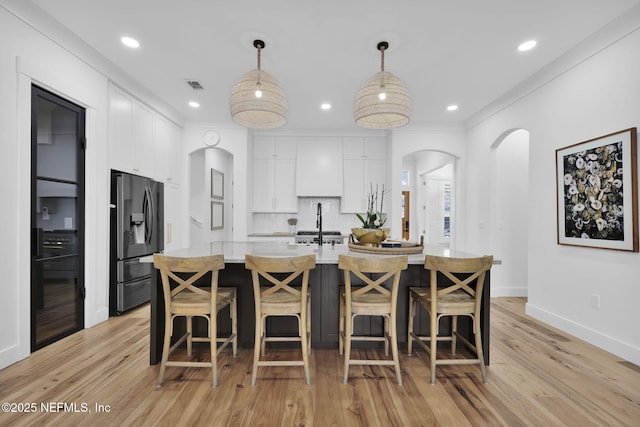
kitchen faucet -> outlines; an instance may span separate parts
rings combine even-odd
[[[322,246],[323,242],[322,221],[322,207],[321,203],[317,203],[317,217],[316,226],[319,230],[318,235],[318,242],[319,246]]]

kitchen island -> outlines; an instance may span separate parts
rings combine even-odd
[[[238,344],[242,347],[253,347],[255,314],[251,273],[244,266],[246,254],[281,257],[315,254],[317,267],[310,272],[309,284],[311,295],[311,328],[312,348],[338,348],[338,317],[339,287],[344,284],[343,272],[338,269],[338,255],[343,254],[365,257],[388,257],[389,255],[363,253],[350,250],[348,245],[301,245],[282,242],[213,242],[206,245],[167,252],[166,255],[180,257],[193,257],[223,254],[226,268],[220,272],[219,285],[227,287],[232,286],[237,288],[238,308]],[[408,255],[409,268],[402,273],[398,297],[398,339],[400,346],[407,343],[408,287],[413,286],[429,286],[429,272],[423,269],[425,255],[431,255],[466,258],[477,255],[426,245],[422,253]],[[159,273],[153,275],[153,281],[151,289],[150,364],[155,365],[161,358],[165,321],[163,294]],[[489,363],[490,274],[486,275],[484,288],[481,325],[485,365]],[[357,317],[354,326],[356,333],[381,334],[383,325],[382,318]],[[279,334],[297,334],[297,323],[287,318],[269,318],[268,331]],[[423,310],[419,310],[416,320],[415,329],[418,334],[429,335],[429,318]],[[219,317],[218,329],[222,334],[230,330],[229,314],[223,311]],[[459,320],[459,330],[466,335],[470,335],[470,323],[464,317]],[[194,319],[194,329],[207,327],[204,319]],[[450,328],[449,319],[443,319],[440,326],[446,330]],[[152,257],[145,257],[140,262],[152,262]],[[203,320],[199,326],[195,320]],[[181,332],[178,324],[176,332]]]

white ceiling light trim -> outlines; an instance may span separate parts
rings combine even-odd
[[[127,47],[135,49],[140,47],[140,43],[135,39],[131,37],[125,36],[121,38],[121,42]]]
[[[537,41],[535,40],[529,40],[522,43],[518,46],[518,51],[524,52],[532,49],[537,45]]]
[[[273,129],[283,126],[287,121],[288,107],[286,97],[283,90],[272,76],[262,70],[260,66],[261,51],[265,46],[264,40],[254,40],[253,44],[257,51],[257,69],[249,71],[238,80],[233,87],[230,100],[230,108],[233,121],[240,125],[253,129]]]
[[[356,124],[362,127],[372,129],[389,129],[406,125],[410,119],[412,107],[408,88],[401,80],[389,72],[384,71],[384,53],[389,45],[387,41],[378,43],[377,48],[381,53],[381,70],[364,84],[357,93],[354,103],[354,117]]]

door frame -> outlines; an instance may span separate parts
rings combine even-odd
[[[85,216],[85,186],[86,176],[85,172],[86,156],[86,109],[42,87],[31,83],[31,125],[30,148],[31,165],[30,188],[30,226],[31,232],[30,255],[30,267],[31,273],[30,282],[30,332],[31,352],[35,351],[78,331],[84,329],[85,321]],[[77,142],[76,160],[77,164],[77,216],[76,223],[78,244],[76,295],[76,314],[78,321],[76,326],[61,333],[48,338],[36,344],[36,313],[34,306],[33,284],[36,277],[35,270],[36,248],[37,244],[35,231],[37,223],[36,219],[37,173],[37,103],[39,97],[76,113],[78,117],[76,126]]]

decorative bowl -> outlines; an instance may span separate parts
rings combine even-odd
[[[361,244],[367,246],[379,246],[381,242],[385,240],[389,236],[390,229],[386,228],[381,229],[363,228],[352,228],[351,231],[353,235],[358,241]]]

